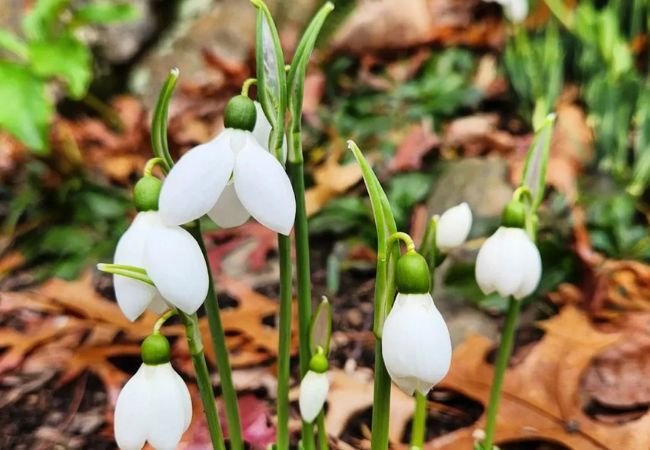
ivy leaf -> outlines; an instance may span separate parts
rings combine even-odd
[[[137,9],[128,3],[114,3],[106,1],[100,1],[79,7],[74,13],[76,20],[82,23],[105,24],[116,22],[121,22],[130,21],[138,18],[139,14]]]
[[[53,37],[54,33],[54,28],[60,14],[65,7],[69,4],[70,0],[39,0],[34,3],[33,7],[24,18],[22,22],[22,28],[26,37],[31,40],[44,40]]]
[[[71,97],[78,99],[85,94],[92,77],[91,66],[91,54],[87,47],[79,41],[69,36],[65,36],[54,40],[38,40],[29,43],[29,57],[34,73],[46,77],[59,77],[66,83]]]
[[[0,108],[0,126],[20,140],[29,148],[40,154],[48,153],[47,128],[53,113],[53,109],[51,103],[47,97],[43,80],[33,75],[27,67],[9,62],[0,61],[0,104],[8,106]]]

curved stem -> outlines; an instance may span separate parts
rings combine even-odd
[[[179,312],[181,319],[186,330],[186,334],[191,357],[194,368],[207,423],[211,438],[212,444],[214,450],[226,450],[219,419],[217,412],[214,394],[209,372],[205,358],[198,320],[196,314],[188,315],[182,312]]]
[[[212,341],[222,392],[228,427],[228,434],[230,442],[230,450],[243,450],[243,443],[237,395],[233,380],[229,359],[229,353],[225,337],[225,333],[221,319],[216,290],[212,276],[210,276],[208,293],[204,304]],[[211,273],[209,260],[202,237],[200,224],[198,221],[188,229],[197,242],[203,254],[209,273]]]
[[[159,318],[155,323],[153,329],[153,334],[160,334],[160,330],[161,328],[167,320],[177,314],[177,310],[175,309],[170,309],[161,315]]]
[[[291,326],[292,316],[291,255],[290,240],[289,236],[278,235],[278,246],[280,262],[280,293],[279,332],[278,365],[277,410],[277,450],[289,450],[289,394]]]
[[[179,70],[174,67],[170,72],[160,92],[154,112],[152,120],[151,131],[151,142],[154,154],[164,161],[164,168],[168,171],[174,165],[169,151],[167,137],[167,124],[168,106],[179,76]]]
[[[143,175],[146,176],[152,176],[152,172],[155,166],[160,165],[164,172],[165,169],[165,163],[163,159],[158,157],[155,157],[148,160],[143,170]]]
[[[424,443],[426,429],[427,399],[424,395],[417,391],[415,398],[415,410],[411,434],[411,450],[421,450]]]
[[[505,324],[502,334],[495,366],[488,406],[485,433],[485,438],[483,442],[483,446],[484,450],[492,450],[494,440],[496,423],[503,382],[508,363],[512,352],[516,327],[521,305],[521,301],[510,298]]]
[[[248,97],[248,93],[251,86],[256,84],[258,79],[254,78],[250,78],[246,80],[245,80],[243,84],[242,83],[241,95]]]
[[[397,232],[392,234],[389,238],[388,242],[388,246],[389,252],[396,241],[400,240],[406,245],[407,251],[415,251],[415,245],[410,235],[406,233],[402,232]]]

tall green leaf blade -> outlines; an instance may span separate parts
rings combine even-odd
[[[49,123],[53,114],[53,107],[47,96],[43,80],[35,76],[27,67],[13,63],[0,61],[0,104],[6,105],[0,109],[0,127],[12,134],[32,150],[40,154],[46,154],[48,150],[47,133]]]
[[[313,318],[310,330],[310,348],[311,354],[316,354],[318,347],[322,347],[326,356],[329,352],[330,340],[332,329],[332,314],[331,305],[325,296],[323,298],[316,311]]]
[[[266,4],[261,0],[253,0],[253,4],[258,8],[256,32],[256,54],[258,99],[265,114],[272,126],[272,133],[271,142],[273,150],[278,150],[276,155],[279,159],[284,135],[284,123],[287,101],[286,75],[285,73],[284,58],[277,29]]]
[[[544,195],[546,174],[550,150],[550,146],[555,118],[555,114],[549,114],[542,125],[536,133],[532,143],[529,149],[524,169],[523,180],[522,184],[528,188],[532,195],[532,210],[535,211],[542,202]]]

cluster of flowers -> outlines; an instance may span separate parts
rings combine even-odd
[[[130,320],[135,320],[148,308],[159,314],[169,308],[177,308],[187,314],[194,314],[203,302],[209,289],[209,274],[201,249],[192,235],[181,226],[207,215],[221,227],[239,226],[251,216],[275,232],[288,235],[292,229],[296,208],[293,190],[282,164],[268,150],[270,126],[259,105],[241,96],[234,98],[226,109],[225,129],[214,139],[191,150],[174,165],[163,182],[149,174],[139,181],[134,191],[138,215],[118,243],[114,259],[115,264],[130,267],[149,278],[152,284],[120,275],[113,276],[119,307]],[[447,374],[451,361],[451,343],[448,329],[430,294],[431,284],[428,262],[411,248],[398,259],[396,267],[397,296],[382,329],[382,353],[388,372],[397,386],[411,396],[415,391],[425,394]],[[143,364],[133,378],[127,382],[118,399],[115,414],[115,435],[119,446],[126,450],[139,450],[147,441],[157,449],[172,449],[177,445],[190,423],[192,410],[187,387],[170,365],[169,342],[156,331],[142,343]],[[483,292],[523,298],[535,290],[541,275],[541,260],[537,248],[523,229],[521,214],[513,219],[509,218],[481,247],[476,262],[476,279]],[[299,404],[304,421],[313,422],[323,407],[329,390],[327,354],[319,347],[312,357],[309,370],[301,382]],[[465,242],[472,226],[472,214],[468,205],[463,203],[446,211],[436,219],[436,247],[438,252],[447,253]],[[244,105],[244,114],[229,114],[230,104]],[[520,211],[518,200],[506,210]]]
[[[147,174],[134,187],[134,198],[138,214],[118,243],[113,263],[140,271],[152,280],[153,285],[123,275],[114,275],[114,286],[119,307],[129,320],[136,320],[147,308],[158,314],[170,308],[177,308],[187,314],[194,314],[205,300],[209,287],[209,274],[204,257],[197,242],[182,225],[193,221],[207,214],[215,223],[224,228],[241,225],[251,216],[273,231],[288,235],[293,225],[296,207],[293,190],[283,166],[267,149],[271,127],[259,104],[239,97],[233,99],[229,105],[247,103],[248,115],[230,120],[227,106],[225,128],[214,139],[190,150],[174,165],[163,182]],[[156,449],[174,449],[189,425],[192,411],[188,388],[169,363],[169,347],[161,343],[164,337],[154,333],[142,343],[143,364],[121,391],[115,410],[115,436],[119,447],[125,450],[140,450],[147,440]]]

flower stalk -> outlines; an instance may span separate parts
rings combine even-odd
[[[213,279],[210,276],[208,292],[204,305],[207,318],[220,380],[228,428],[228,435],[230,443],[230,450],[243,450],[243,443],[238,404],[237,393],[233,381],[224,329],[221,320],[217,294]],[[208,269],[211,273],[207,252],[202,237],[200,224],[197,220],[189,230],[197,242],[203,254]]]
[[[277,450],[289,450],[289,395],[290,361],[291,324],[292,314],[291,245],[289,236],[278,235],[278,247],[280,262],[280,297],[279,328],[278,360],[277,415],[278,419],[277,428]]]
[[[200,332],[198,320],[196,314],[189,315],[182,312],[179,312],[182,323],[185,327],[187,340],[191,358],[195,372],[209,432],[214,450],[226,450],[225,444],[217,411],[210,375],[205,358],[203,345]]]

